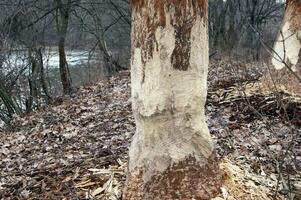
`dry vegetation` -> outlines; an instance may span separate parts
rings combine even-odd
[[[96,85],[83,87],[70,98],[59,98],[53,105],[45,107],[33,113],[20,117],[15,117],[10,126],[0,131],[0,199],[120,199],[125,178],[128,145],[135,129],[131,109],[129,71],[124,71],[107,81],[100,82]],[[299,100],[283,93],[277,93],[266,90],[259,81],[262,73],[258,73],[259,65],[254,63],[247,65],[239,62],[221,61],[214,61],[211,65],[209,76],[209,92],[207,106],[208,125],[217,145],[217,149],[220,157],[223,161],[221,165],[225,172],[225,184],[218,199],[300,199],[300,187],[301,145],[300,129],[301,105]],[[285,110],[281,103],[286,103]]]

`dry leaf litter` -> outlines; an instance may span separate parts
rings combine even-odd
[[[32,113],[21,117],[15,116],[10,127],[6,127],[0,130],[0,198],[9,200],[18,199],[93,199],[114,200],[121,199],[126,176],[127,154],[131,138],[135,130],[135,126],[131,109],[129,71],[122,71],[116,76],[92,86],[83,87],[69,98],[65,97],[58,98],[54,104]],[[221,167],[225,173],[225,183],[221,191],[221,196],[215,200],[285,199],[289,196],[293,199],[300,199],[301,135],[301,123],[300,100],[284,93],[280,96],[266,90],[259,81],[261,71],[251,66],[239,63],[216,61],[211,64],[209,76],[209,89],[206,110],[208,125],[215,141],[221,161]],[[282,119],[282,107],[277,105],[280,97],[286,103],[289,123]],[[288,171],[290,183],[286,183]]]

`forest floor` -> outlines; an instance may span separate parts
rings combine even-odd
[[[69,98],[58,98],[55,103],[32,113],[21,117],[15,116],[10,126],[0,130],[0,199],[116,199],[120,199],[124,183],[128,149],[135,127],[131,109],[129,71],[124,71],[107,81],[100,82],[96,85],[83,87]],[[218,153],[223,163],[227,163],[228,168],[236,179],[240,179],[241,190],[250,195],[241,196],[232,189],[225,186],[222,190],[223,195],[220,199],[300,199],[301,179],[300,175],[301,163],[301,104],[299,99],[284,93],[275,93],[266,90],[259,81],[262,73],[255,66],[247,66],[241,69],[239,64],[219,61],[211,64],[209,76],[209,89],[206,109],[207,121],[209,128],[216,143]],[[257,196],[259,190],[263,192],[264,197]]]

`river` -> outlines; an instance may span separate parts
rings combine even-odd
[[[75,66],[83,65],[83,66],[93,63],[99,62],[99,58],[95,54],[91,54],[90,55],[88,51],[76,50],[68,50],[67,52],[66,50],[66,55],[68,64],[70,67]],[[26,51],[19,50],[11,53],[9,57],[4,61],[3,65],[3,69],[9,69],[18,67],[27,66],[28,64],[28,56]],[[49,69],[54,68],[58,68],[59,66],[59,58],[58,51],[56,50],[49,50],[44,53],[43,58],[43,62],[45,67]]]

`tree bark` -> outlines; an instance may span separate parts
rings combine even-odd
[[[71,0],[69,0],[65,3],[62,2],[62,0],[56,0],[57,6],[56,20],[57,26],[58,35],[59,39],[58,43],[59,57],[59,63],[60,75],[63,88],[63,93],[66,94],[70,94],[72,91],[72,83],[68,67],[65,50],[65,43],[67,32],[69,20],[69,17],[71,9]]]
[[[3,44],[1,36],[0,38],[0,65],[1,69],[4,61],[4,55]]]
[[[41,86],[45,96],[46,103],[48,104],[52,102],[52,98],[49,91],[49,88],[47,79],[45,75],[45,72],[43,60],[43,55],[42,50],[43,49],[39,48],[36,50],[38,62],[40,66],[40,78]]]
[[[66,94],[70,94],[72,90],[71,82],[71,78],[69,74],[68,65],[65,52],[65,42],[61,40],[60,42],[59,40],[59,46],[58,44],[59,52],[59,63],[60,75],[63,88],[63,93]]]
[[[30,92],[28,100],[28,105],[26,109],[26,112],[31,112],[33,107],[37,107],[38,108],[40,104],[39,100],[40,94],[40,85],[39,78],[40,66],[37,60],[37,56],[35,50],[35,48],[31,49],[29,49],[29,58],[31,65],[31,71],[29,79],[29,86]]]
[[[137,128],[130,148],[127,184],[124,196],[124,200],[154,200],[158,199],[165,200],[174,200],[209,199],[218,193],[222,180],[217,158],[212,140],[205,121],[204,107],[207,93],[207,71],[209,60],[208,45],[207,0],[167,0],[163,1],[151,0],[132,0],[132,54],[131,65],[133,110]]]
[[[274,46],[274,53],[272,59],[272,64],[273,68],[271,71],[272,75],[273,83],[285,89],[289,92],[294,94],[301,95],[301,1],[297,0],[288,0],[285,14],[281,28]]]

